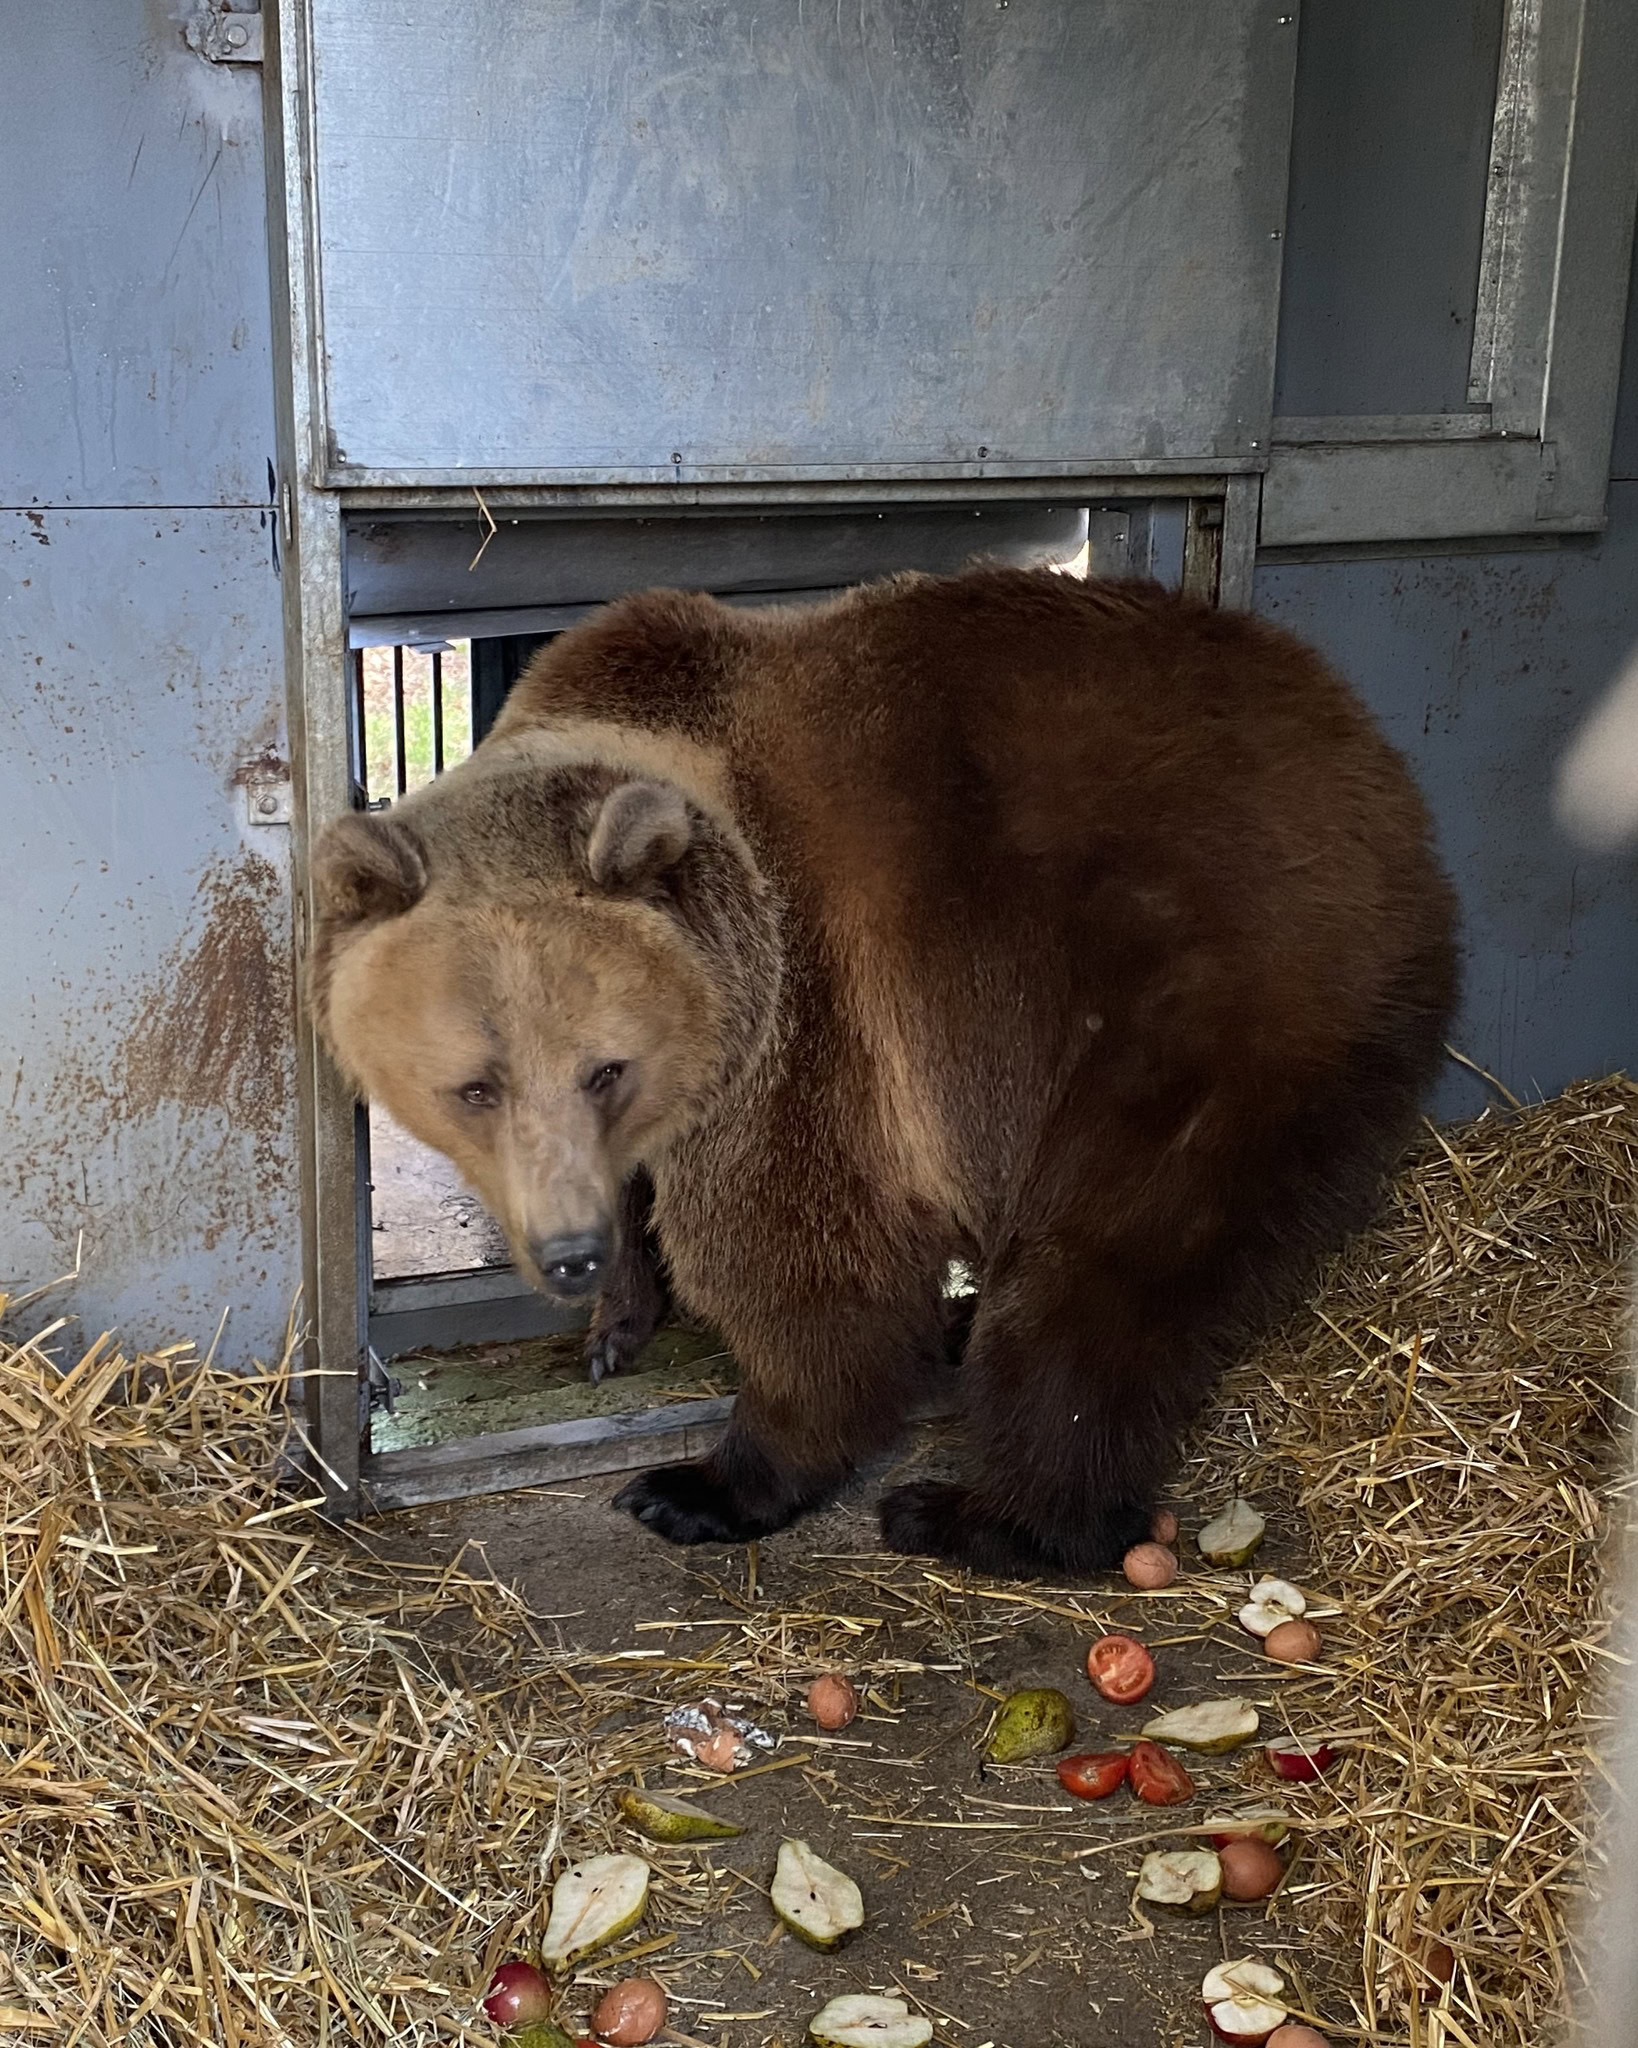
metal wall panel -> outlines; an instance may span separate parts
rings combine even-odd
[[[346,570],[351,618],[447,609],[453,612],[600,602],[655,584],[720,593],[829,588],[914,567],[928,573],[951,573],[977,554],[1028,564],[1072,559],[1087,536],[1082,506],[997,505],[836,515],[575,520],[504,517],[488,539],[464,508],[460,520],[355,519],[348,528]]]
[[[1599,541],[1543,551],[1259,565],[1255,608],[1323,649],[1364,692],[1413,766],[1435,810],[1442,846],[1461,894],[1466,928],[1467,991],[1454,1042],[1522,1096],[1552,1092],[1574,1078],[1638,1066],[1638,852],[1596,859],[1565,842],[1549,812],[1554,770],[1573,731],[1638,639],[1638,482],[1612,486],[1609,529]],[[1436,1103],[1442,1114],[1468,1113],[1485,1100],[1482,1085],[1452,1069]]]
[[[288,828],[248,824],[243,764],[282,753],[285,711],[281,586],[267,472],[274,437],[260,74],[211,66],[185,46],[181,8],[153,0],[61,0],[50,8],[8,8],[0,76],[0,187],[13,209],[0,318],[5,403],[0,478],[12,508],[0,513],[0,819],[4,820],[4,942],[0,959],[0,1287],[28,1290],[82,1263],[79,1284],[39,1306],[138,1342],[209,1339],[228,1310],[219,1357],[236,1362],[276,1353],[300,1287]]]
[[[315,79],[316,175],[331,454],[339,474],[540,474],[566,479],[774,479],[902,468],[939,473],[1255,460],[1267,441],[1295,17],[1269,0],[1002,0],[872,0],[847,10],[732,0],[610,0],[595,11],[548,0],[308,0]]]
[[[1370,0],[1303,0],[1275,401],[1277,415],[1429,414],[1465,410],[1505,0]]]
[[[245,824],[240,763],[278,748],[284,715],[279,595],[265,516],[251,511],[0,514],[0,817],[6,818],[6,944],[0,952],[0,1285],[24,1289],[70,1270],[83,1243],[83,1279],[65,1302],[91,1331],[116,1324],[133,1339],[209,1338],[224,1308],[232,1311],[223,1354],[237,1359],[275,1348],[301,1285],[296,1181],[288,830]]]
[[[49,6],[8,5],[0,45],[0,205],[5,211],[5,276],[0,298],[0,505],[266,504],[274,442],[261,80],[255,67],[211,66],[185,47],[180,8],[118,0],[56,0]]]

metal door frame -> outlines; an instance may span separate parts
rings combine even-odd
[[[1049,497],[1106,506],[1142,499],[1187,500],[1183,588],[1210,601],[1249,607],[1262,477],[1232,463],[1116,474],[1063,472],[994,475],[882,476],[850,481],[521,485],[465,475],[450,483],[338,488],[326,465],[315,278],[320,229],[312,180],[307,12],[302,0],[279,0],[268,11],[266,50],[269,218],[278,381],[279,486],[291,764],[298,988],[315,916],[309,853],[316,830],[352,805],[351,688],[344,571],[346,516],[384,510],[471,513],[475,496],[495,515],[521,509],[581,514],[641,509],[708,516],[715,512]],[[361,1392],[367,1381],[368,1250],[358,1232],[358,1113],[350,1090],[320,1046],[303,993],[296,1022],[301,1152],[305,1434],[333,1514],[407,1504],[620,1469],[693,1453],[719,1428],[730,1404],[713,1400],[369,1457],[361,1453]]]

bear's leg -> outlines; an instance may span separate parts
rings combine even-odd
[[[658,1241],[652,1225],[653,1184],[646,1170],[638,1167],[628,1179],[620,1197],[619,1250],[613,1269],[596,1305],[584,1353],[590,1379],[594,1384],[629,1367],[655,1335],[671,1306],[670,1289]]]
[[[895,1488],[880,1504],[884,1542],[895,1551],[934,1556],[1001,1576],[1102,1571],[1148,1535],[1152,1503],[1176,1453],[1179,1434],[1211,1379],[1199,1333],[1199,1302],[1185,1314],[1158,1289],[1141,1285],[1088,1251],[1047,1244],[1012,1252],[987,1278],[965,1354],[963,1399],[977,1468],[974,1483],[921,1482]]]
[[[775,1531],[833,1497],[863,1462],[891,1447],[903,1430],[907,1414],[944,1368],[946,1336],[942,1301],[931,1284],[917,1301],[889,1306],[831,1303],[752,1332],[735,1331],[725,1316],[722,1328],[740,1366],[741,1386],[726,1435],[703,1460],[648,1471],[624,1488],[614,1503],[669,1540],[682,1544],[750,1541]]]

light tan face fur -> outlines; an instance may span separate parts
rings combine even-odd
[[[478,909],[442,899],[436,886],[408,911],[367,927],[341,946],[333,963],[327,1036],[343,1070],[410,1133],[450,1158],[504,1228],[520,1268],[538,1285],[545,1284],[531,1247],[580,1232],[614,1231],[619,1188],[636,1163],[650,1161],[695,1120],[718,1077],[720,1034],[717,998],[698,964],[660,914],[643,905],[543,890],[540,903]]]

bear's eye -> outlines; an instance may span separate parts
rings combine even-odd
[[[622,1061],[605,1062],[595,1069],[584,1084],[588,1093],[597,1096],[607,1094],[619,1081],[625,1073],[627,1063]]]
[[[459,1088],[456,1092],[463,1103],[473,1108],[490,1108],[498,1104],[499,1094],[494,1084],[486,1080],[474,1080]]]

